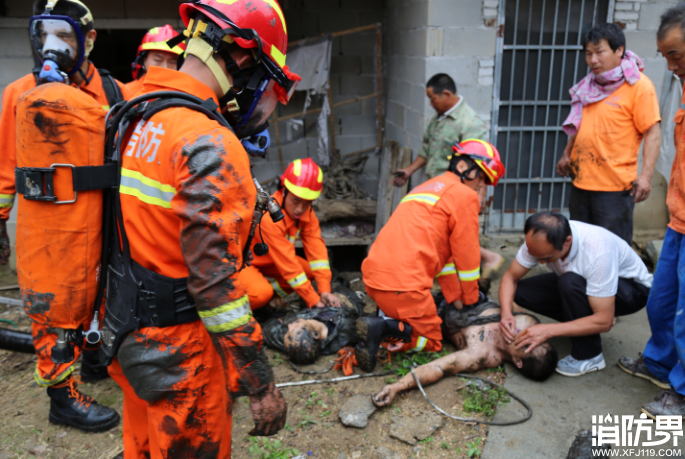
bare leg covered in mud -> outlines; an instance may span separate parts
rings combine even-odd
[[[446,376],[461,373],[472,373],[485,368],[495,368],[507,361],[514,363],[528,377],[538,380],[544,380],[553,372],[556,365],[556,351],[547,343],[527,355],[524,350],[518,350],[511,344],[507,344],[501,335],[498,322],[484,325],[477,325],[464,328],[461,332],[451,336],[450,339],[456,344],[462,339],[457,335],[462,335],[466,344],[465,348],[417,368],[415,374],[423,386],[433,384]],[[413,375],[409,373],[396,383],[387,385],[378,393],[372,396],[373,403],[380,407],[390,405],[397,394],[417,387]],[[537,323],[536,319],[527,315],[516,315],[517,328],[520,332]],[[482,315],[500,314],[498,310],[487,310]],[[525,373],[529,368],[531,373]]]

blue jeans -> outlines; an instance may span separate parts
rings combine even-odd
[[[669,228],[666,233],[662,250],[658,261],[653,284],[646,307],[652,335],[646,346],[644,353],[645,362],[650,371],[659,378],[670,383],[671,387],[679,394],[685,395],[685,368],[682,363],[685,357],[685,235],[677,232]]]

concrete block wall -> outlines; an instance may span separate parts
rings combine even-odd
[[[425,83],[435,73],[447,73],[456,81],[458,94],[489,124],[491,116],[496,29],[495,25],[499,0],[461,0],[457,2],[449,0],[397,0],[387,4],[384,54],[386,67],[387,103],[386,138],[397,141],[403,146],[411,147],[415,158],[421,147],[423,133],[434,113],[425,94]],[[412,177],[412,184],[416,185],[425,179],[422,170]]]
[[[384,0],[280,0],[287,23],[290,42],[319,36],[324,33],[330,33],[382,22],[384,14]],[[331,80],[332,104],[338,103],[376,92],[375,81],[375,58],[376,34],[373,30],[333,38],[331,62]],[[334,126],[336,148],[343,154],[377,146],[377,100],[373,98],[334,108],[335,121]],[[282,142],[289,144],[282,147],[283,157],[285,165],[296,158],[310,156],[317,161],[317,131],[313,128],[319,113],[306,116],[305,122],[308,128],[307,138],[296,142],[287,143],[287,122],[279,122],[279,132]],[[268,160],[256,162],[255,173],[260,180],[267,180],[281,173],[279,159],[274,137],[276,131],[271,127],[272,147]],[[374,197],[377,193],[377,179],[379,168],[379,155],[374,153],[368,162],[360,180],[363,187]],[[304,93],[298,93],[288,106],[279,106],[277,110],[278,117],[301,112],[304,104]],[[320,98],[314,97],[309,108],[320,108]],[[302,137],[302,130],[293,131],[291,126],[292,138]]]

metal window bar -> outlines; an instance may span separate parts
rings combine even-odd
[[[521,231],[526,218],[535,211],[553,209],[568,213],[569,179],[556,176],[556,164],[566,145],[561,125],[571,106],[568,90],[588,72],[581,43],[582,31],[605,17],[609,22],[613,17],[614,0],[503,0],[499,3],[491,131],[491,140],[497,147],[507,168],[507,173],[496,190],[490,190],[490,199],[485,219],[487,233]]]

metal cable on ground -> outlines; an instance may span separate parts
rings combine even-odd
[[[300,373],[308,375],[323,374],[327,373],[333,369],[335,364],[335,362],[334,361],[330,361],[330,365],[327,369],[323,370],[303,370],[298,367],[295,365],[290,361],[288,361],[288,363],[292,369]]]
[[[299,381],[283,383],[276,384],[276,387],[281,388],[286,387],[315,384],[334,383],[364,378],[386,376],[391,374],[396,373],[396,370],[390,370],[380,373],[368,373],[355,375],[336,378],[325,380],[315,380]]]
[[[526,421],[532,417],[533,411],[529,404],[502,386],[489,380],[472,375],[462,374],[455,374],[454,376],[471,379],[479,380],[491,385],[498,387],[506,391],[509,395],[511,397],[523,405],[528,411],[526,415],[522,418],[514,421],[498,422],[481,420],[474,418],[463,418],[452,415],[446,412],[436,405],[427,395],[414,371],[414,367],[412,367],[411,372],[418,387],[424,397],[437,411],[445,416],[455,420],[466,422],[472,422],[490,425],[501,426],[506,426],[519,424]]]

